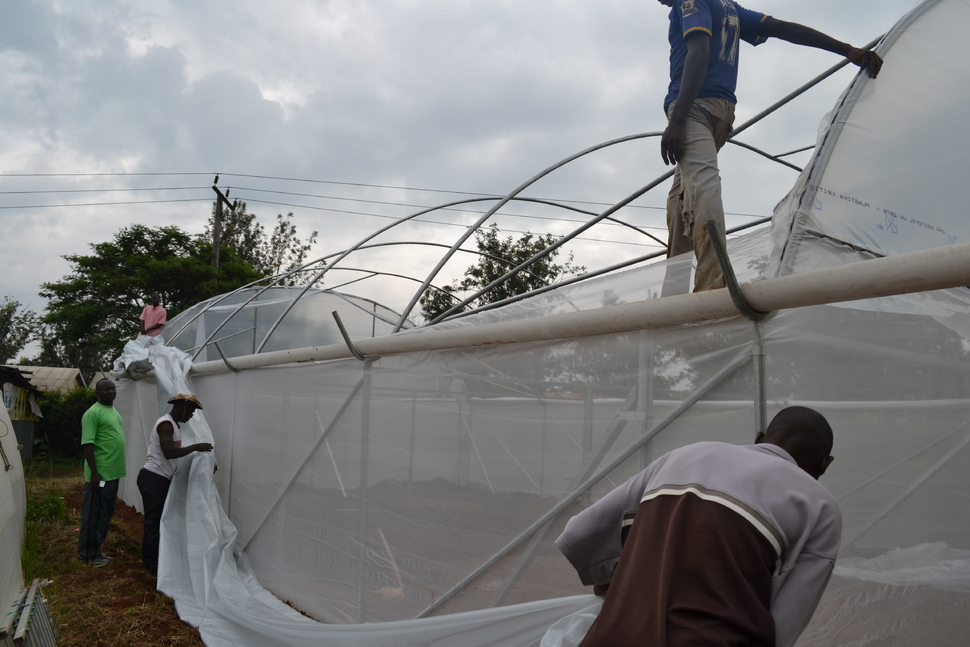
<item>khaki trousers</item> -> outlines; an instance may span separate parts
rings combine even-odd
[[[694,251],[697,261],[694,283],[695,292],[725,287],[726,284],[704,225],[710,220],[716,221],[723,243],[725,229],[720,177],[717,162],[717,154],[731,135],[734,119],[734,104],[724,99],[714,98],[697,98],[688,114],[687,135],[683,157],[677,164],[667,202],[668,258]],[[687,293],[684,277],[671,276],[671,267],[665,280],[663,295]],[[675,107],[672,103],[668,112],[668,118]]]

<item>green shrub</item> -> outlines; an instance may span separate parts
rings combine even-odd
[[[44,416],[35,426],[35,436],[45,447],[39,446],[34,449],[41,454],[48,453],[54,458],[79,459],[83,457],[80,445],[81,433],[81,418],[85,411],[97,401],[95,390],[78,387],[63,391],[54,391],[43,394],[39,404]]]

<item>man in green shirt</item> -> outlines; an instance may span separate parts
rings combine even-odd
[[[125,445],[122,418],[113,405],[116,395],[116,386],[111,380],[103,379],[96,384],[97,402],[82,415],[82,432],[81,443],[85,460],[85,488],[79,532],[78,553],[80,559],[90,566],[104,566],[114,560],[101,554],[101,546],[105,540],[114,510],[120,478],[126,476]]]

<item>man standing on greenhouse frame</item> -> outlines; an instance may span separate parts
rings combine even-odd
[[[844,56],[876,79],[883,62],[875,52],[859,49],[806,26],[780,20],[742,7],[732,0],[657,0],[669,8],[670,82],[664,105],[668,124],[661,141],[661,155],[664,163],[677,165],[667,201],[668,258],[694,251],[697,261],[694,292],[722,288],[726,285],[705,227],[708,221],[715,221],[723,243],[725,227],[717,153],[731,135],[734,119],[740,40],[756,46],[773,37],[796,44],[825,50]],[[674,285],[667,284],[664,296],[680,292]]]

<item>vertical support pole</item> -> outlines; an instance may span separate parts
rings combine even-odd
[[[546,446],[547,422],[547,411],[548,405],[543,401],[541,401],[542,411],[541,443],[540,454],[540,470],[539,495],[544,496],[544,474]]]
[[[473,430],[473,410],[471,402],[469,400],[466,414],[464,408],[460,409],[461,413],[459,418],[458,476],[457,485],[467,485],[470,481],[470,476],[472,460],[472,443],[470,435]],[[461,402],[459,404],[461,408]]]
[[[464,428],[462,403],[460,399],[456,398],[457,412],[457,428],[456,449],[455,456],[456,460],[455,469],[455,484],[461,486],[461,467],[462,461],[461,454],[463,443]]]
[[[638,405],[637,412],[640,425],[640,436],[647,434],[653,425],[655,417],[653,407],[654,398],[655,354],[655,343],[648,331],[641,331],[639,335],[638,388]],[[639,451],[640,470],[644,468],[652,462],[652,441],[645,444]]]
[[[372,393],[372,377],[371,366],[372,360],[365,360],[363,364],[363,380],[361,426],[361,455],[359,489],[358,557],[358,591],[356,623],[360,624],[362,620],[363,609],[364,579],[364,565],[366,553],[366,506],[369,460],[370,418],[370,409]]]
[[[416,425],[416,408],[417,392],[412,392],[411,424],[409,450],[408,481],[406,495],[406,502],[409,507],[411,503],[413,476],[414,452]]]
[[[754,331],[753,350],[752,354],[756,392],[754,400],[754,415],[756,435],[766,431],[768,422],[767,417],[767,380],[765,362],[764,333],[763,323],[756,320],[753,324]]]
[[[239,377],[238,373],[232,373],[233,387],[233,398],[231,424],[229,431],[230,436],[229,449],[229,466],[227,490],[228,490],[228,501],[226,505],[226,515],[231,518],[231,512],[233,497],[234,452],[237,406],[238,408]]]
[[[376,321],[377,317],[376,314],[377,308],[377,304],[375,303],[373,304],[372,327],[372,338],[376,337]]]
[[[582,458],[583,464],[586,464],[592,451],[593,443],[593,393],[592,388],[587,388],[584,404],[584,427],[582,451]],[[592,500],[592,491],[587,491],[582,494],[582,504],[585,508],[590,505]]]

